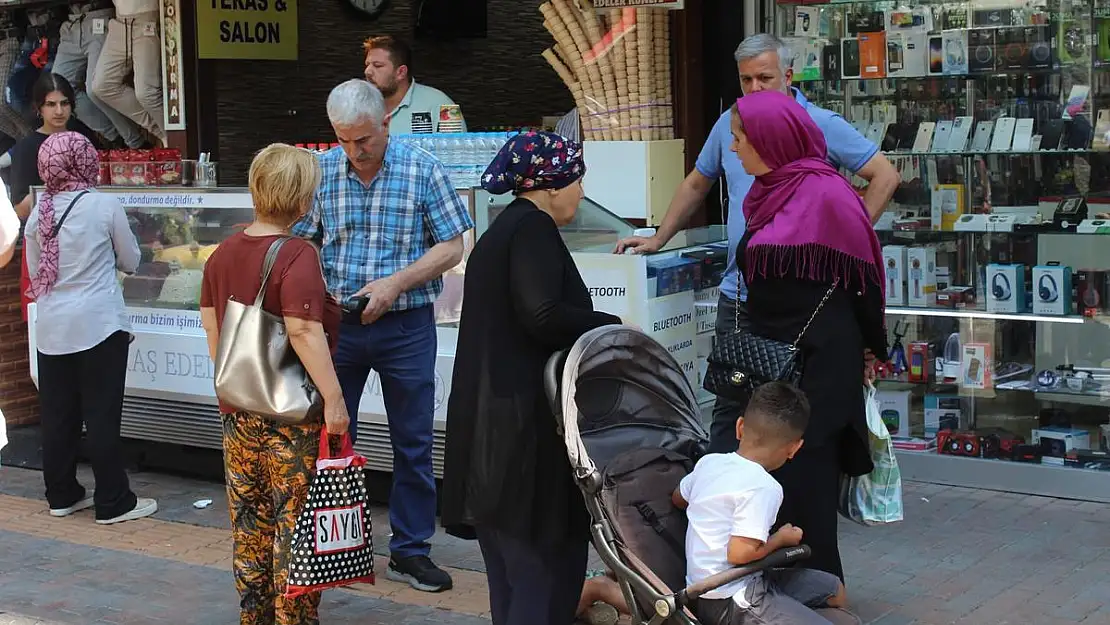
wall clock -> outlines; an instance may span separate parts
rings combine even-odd
[[[390,4],[390,0],[344,0],[344,2],[352,8],[361,16],[368,19],[376,19],[383,14]]]

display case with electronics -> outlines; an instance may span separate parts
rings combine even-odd
[[[842,114],[858,131],[877,143],[902,176],[902,183],[877,228],[885,251],[891,360],[879,385],[883,416],[899,447],[904,478],[1110,502],[1110,304],[1110,142],[1110,2],[1034,0],[1030,2],[865,2],[777,5],[776,28],[792,49],[794,83],[812,102]],[[860,189],[867,183],[848,174]]]

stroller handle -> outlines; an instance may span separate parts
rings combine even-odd
[[[545,366],[544,375],[544,382],[546,394],[553,413],[556,417],[560,417],[562,412],[561,397],[559,391],[559,382],[562,372],[561,370],[569,350],[564,350],[555,353],[549,358]]]
[[[783,567],[810,557],[811,549],[805,545],[798,546],[780,549],[773,552],[763,559],[718,573],[691,585],[679,593],[676,599],[680,607],[688,606],[693,602],[706,593],[750,575],[767,569]]]

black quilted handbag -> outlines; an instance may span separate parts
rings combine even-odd
[[[707,372],[703,384],[704,388],[715,395],[738,401],[744,401],[756,387],[771,381],[785,381],[796,385],[800,382],[803,371],[803,354],[798,345],[804,335],[837,286],[836,279],[792,344],[761,336],[738,328],[739,308],[733,334],[716,337],[708,362]]]

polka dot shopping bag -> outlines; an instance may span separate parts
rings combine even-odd
[[[332,455],[326,430],[321,433],[320,451],[316,465],[316,474],[310,487],[308,499],[297,523],[292,542],[286,597],[293,597],[306,593],[357,583],[374,583],[372,529],[363,470],[367,459],[355,453],[349,434],[343,434],[339,454]]]

